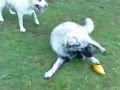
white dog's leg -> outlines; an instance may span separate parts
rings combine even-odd
[[[2,15],[2,9],[0,9],[0,20],[1,22],[5,20],[4,19]]]
[[[100,64],[100,61],[94,57],[90,57],[88,58],[92,63],[93,64]]]
[[[57,60],[51,69],[47,72],[46,72],[44,76],[46,79],[51,78],[51,77],[57,70],[63,63],[65,61],[61,58],[58,58]]]
[[[26,30],[23,25],[23,14],[18,13],[18,16],[20,29],[21,32],[26,32]]]
[[[13,11],[12,10],[10,7],[9,10],[10,14],[16,15],[14,14],[17,14]]]
[[[34,10],[33,14],[35,23],[38,25],[39,25],[39,21],[35,12]]]
[[[6,3],[6,2],[7,1],[3,0],[0,2],[0,21],[4,21],[4,19],[2,15],[2,12],[4,7]]]
[[[99,51],[103,52],[101,53],[104,54],[106,53],[106,49],[102,47],[99,43],[91,39],[90,38],[89,43],[95,46],[101,50]]]

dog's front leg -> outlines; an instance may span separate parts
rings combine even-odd
[[[0,9],[0,21],[3,22],[4,20],[3,16],[2,15],[2,11]]]
[[[53,66],[49,71],[44,74],[44,78],[48,79],[52,77],[52,76],[58,69],[63,63],[65,61],[63,59],[59,57]]]
[[[100,49],[100,50],[103,55],[106,54],[106,49],[102,47],[99,43],[91,39],[89,39],[88,42],[93,45]]]
[[[0,20],[1,22],[5,20],[4,19],[2,15],[3,7],[4,9],[5,4],[4,0],[3,1],[3,3],[0,2],[2,5],[0,5]]]
[[[17,13],[18,15],[19,23],[20,31],[22,32],[26,32],[26,30],[23,25],[23,14],[19,13]]]
[[[39,21],[35,12],[34,10],[33,12],[34,20],[37,25],[39,25]]]

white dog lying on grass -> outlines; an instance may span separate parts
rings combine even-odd
[[[19,21],[20,31],[22,32],[26,32],[26,30],[23,25],[23,16],[26,15],[33,15],[34,17],[35,23],[38,24],[39,24],[39,23],[38,19],[34,10],[35,8],[39,8],[37,9],[41,12],[45,11],[44,10],[44,8],[48,6],[47,2],[44,0],[0,0],[0,21],[4,21],[2,14],[3,9],[6,5],[10,7],[9,11],[10,11],[11,14],[15,14],[15,12],[12,11],[11,8],[15,9],[16,13],[17,12]]]
[[[89,47],[89,45],[92,45],[98,48],[102,53],[103,54],[107,53],[106,52],[106,50],[98,43],[92,39],[89,35],[93,30],[94,29],[94,25],[93,21],[89,18],[86,18],[85,22],[86,22],[84,26],[79,25],[73,22],[66,22],[57,26],[53,31],[51,34],[51,45],[53,49],[57,54],[58,55],[58,59],[57,60],[53,66],[49,71],[45,73],[44,77],[47,78],[51,78],[51,77],[57,70],[66,60],[70,60],[77,56],[80,56],[88,58],[92,63],[93,64],[100,64],[99,60],[94,57]]]

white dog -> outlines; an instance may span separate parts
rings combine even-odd
[[[57,26],[53,31],[51,34],[51,45],[53,49],[57,54],[58,55],[58,59],[57,60],[53,66],[49,71],[45,73],[44,77],[46,78],[50,78],[57,70],[66,60],[70,60],[79,55],[79,56],[86,57],[93,63],[91,64],[100,64],[99,60],[94,57],[92,53],[89,49],[89,45],[92,45],[98,48],[102,53],[103,54],[105,54],[106,50],[98,43],[92,39],[89,35],[93,30],[94,29],[94,25],[93,21],[89,18],[86,18],[85,22],[86,22],[84,26],[79,25],[73,22],[66,22]]]
[[[47,2],[44,0],[0,0],[0,21],[4,21],[4,19],[2,15],[2,13],[3,9],[6,5],[10,7],[9,10],[11,14],[15,14],[16,13],[12,11],[13,8],[16,12],[18,16],[20,29],[21,32],[25,32],[26,30],[23,25],[23,16],[26,15],[33,15],[34,17],[35,23],[38,24],[39,24],[39,23],[38,19],[34,10],[35,8],[39,8],[37,9],[41,12],[45,11],[44,10],[44,8],[48,6]]]

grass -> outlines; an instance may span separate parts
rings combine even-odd
[[[119,54],[120,44],[120,30],[119,32],[120,24],[120,0],[55,0],[49,4],[49,6],[43,15],[40,15],[38,11],[36,12],[40,22],[40,25],[35,25],[33,20],[29,17],[25,17],[24,23],[27,30],[26,34],[19,31],[18,22],[17,16],[10,15],[6,8],[4,11],[4,16],[5,22],[0,22],[0,79],[0,90],[120,90],[120,77],[119,79],[120,74],[119,69],[120,71],[120,61],[119,57],[120,53]],[[91,64],[90,62],[85,62],[75,59],[71,62],[65,65],[64,69],[60,69],[50,80],[44,80],[43,77],[44,73],[49,69],[55,61],[57,57],[55,53],[51,49],[49,41],[50,34],[53,28],[57,25],[63,22],[68,21],[73,21],[82,24],[85,17],[89,17],[93,19],[95,23],[95,30],[91,36],[97,41],[104,46],[107,50],[107,55],[103,57],[100,53],[95,55],[101,62],[106,72],[105,76],[98,75],[90,68]]]

